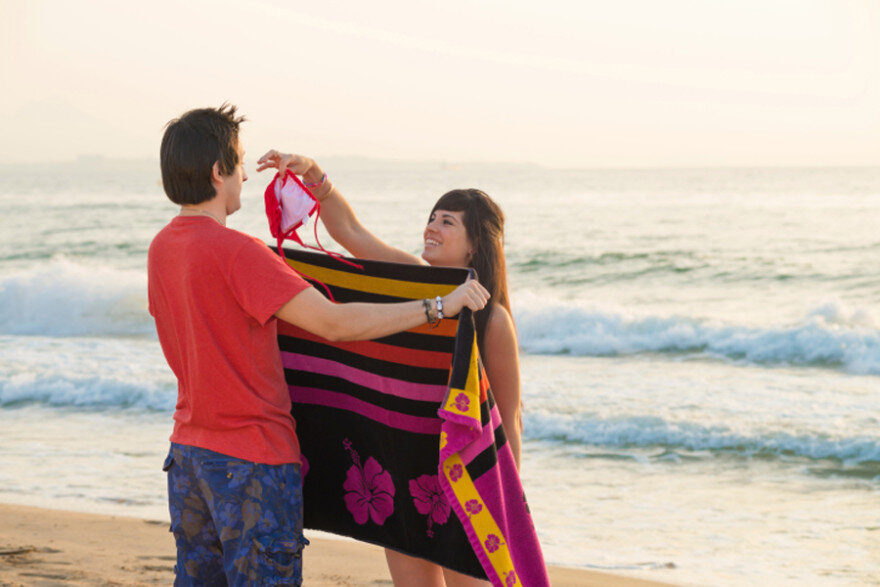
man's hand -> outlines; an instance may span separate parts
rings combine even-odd
[[[465,283],[459,286],[452,292],[442,298],[443,310],[444,317],[451,317],[457,315],[463,307],[468,307],[473,311],[477,311],[483,309],[491,296],[487,289],[476,280],[469,278]]]

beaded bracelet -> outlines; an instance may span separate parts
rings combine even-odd
[[[439,324],[442,317],[442,314],[439,313],[439,309],[432,307],[432,300],[426,298],[422,300],[425,311],[427,321],[431,328],[435,328]],[[433,319],[431,316],[432,311],[435,312]]]
[[[304,183],[305,187],[310,188],[314,188],[319,187],[323,185],[327,177],[326,173],[324,173],[320,179],[320,180],[314,183]]]

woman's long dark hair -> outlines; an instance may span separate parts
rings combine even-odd
[[[445,193],[432,208],[431,215],[437,210],[459,211],[463,213],[463,219],[469,241],[473,248],[470,265],[477,273],[478,280],[492,294],[489,302],[484,309],[474,314],[479,347],[482,354],[485,330],[493,307],[498,303],[510,313],[510,306],[508,294],[505,257],[503,248],[504,238],[504,215],[500,208],[487,194],[477,189],[458,189]]]

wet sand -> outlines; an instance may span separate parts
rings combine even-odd
[[[173,583],[174,543],[166,522],[151,521],[134,518],[52,510],[24,506],[0,504],[0,586],[117,585],[169,585]],[[311,544],[306,550],[304,562],[304,584],[310,586],[341,586],[392,585],[381,548],[359,542],[316,538],[310,538]],[[662,585],[654,582],[586,570],[550,567],[551,582],[555,587],[593,586],[628,587],[644,587]]]

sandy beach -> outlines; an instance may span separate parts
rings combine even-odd
[[[8,586],[98,585],[134,585],[169,584],[173,583],[174,545],[165,522],[0,504],[0,585]],[[313,539],[305,558],[304,584],[314,586],[391,585],[382,550],[376,546],[350,541]],[[551,567],[550,574],[553,585],[558,587],[575,586],[645,587],[659,583],[585,570]]]

